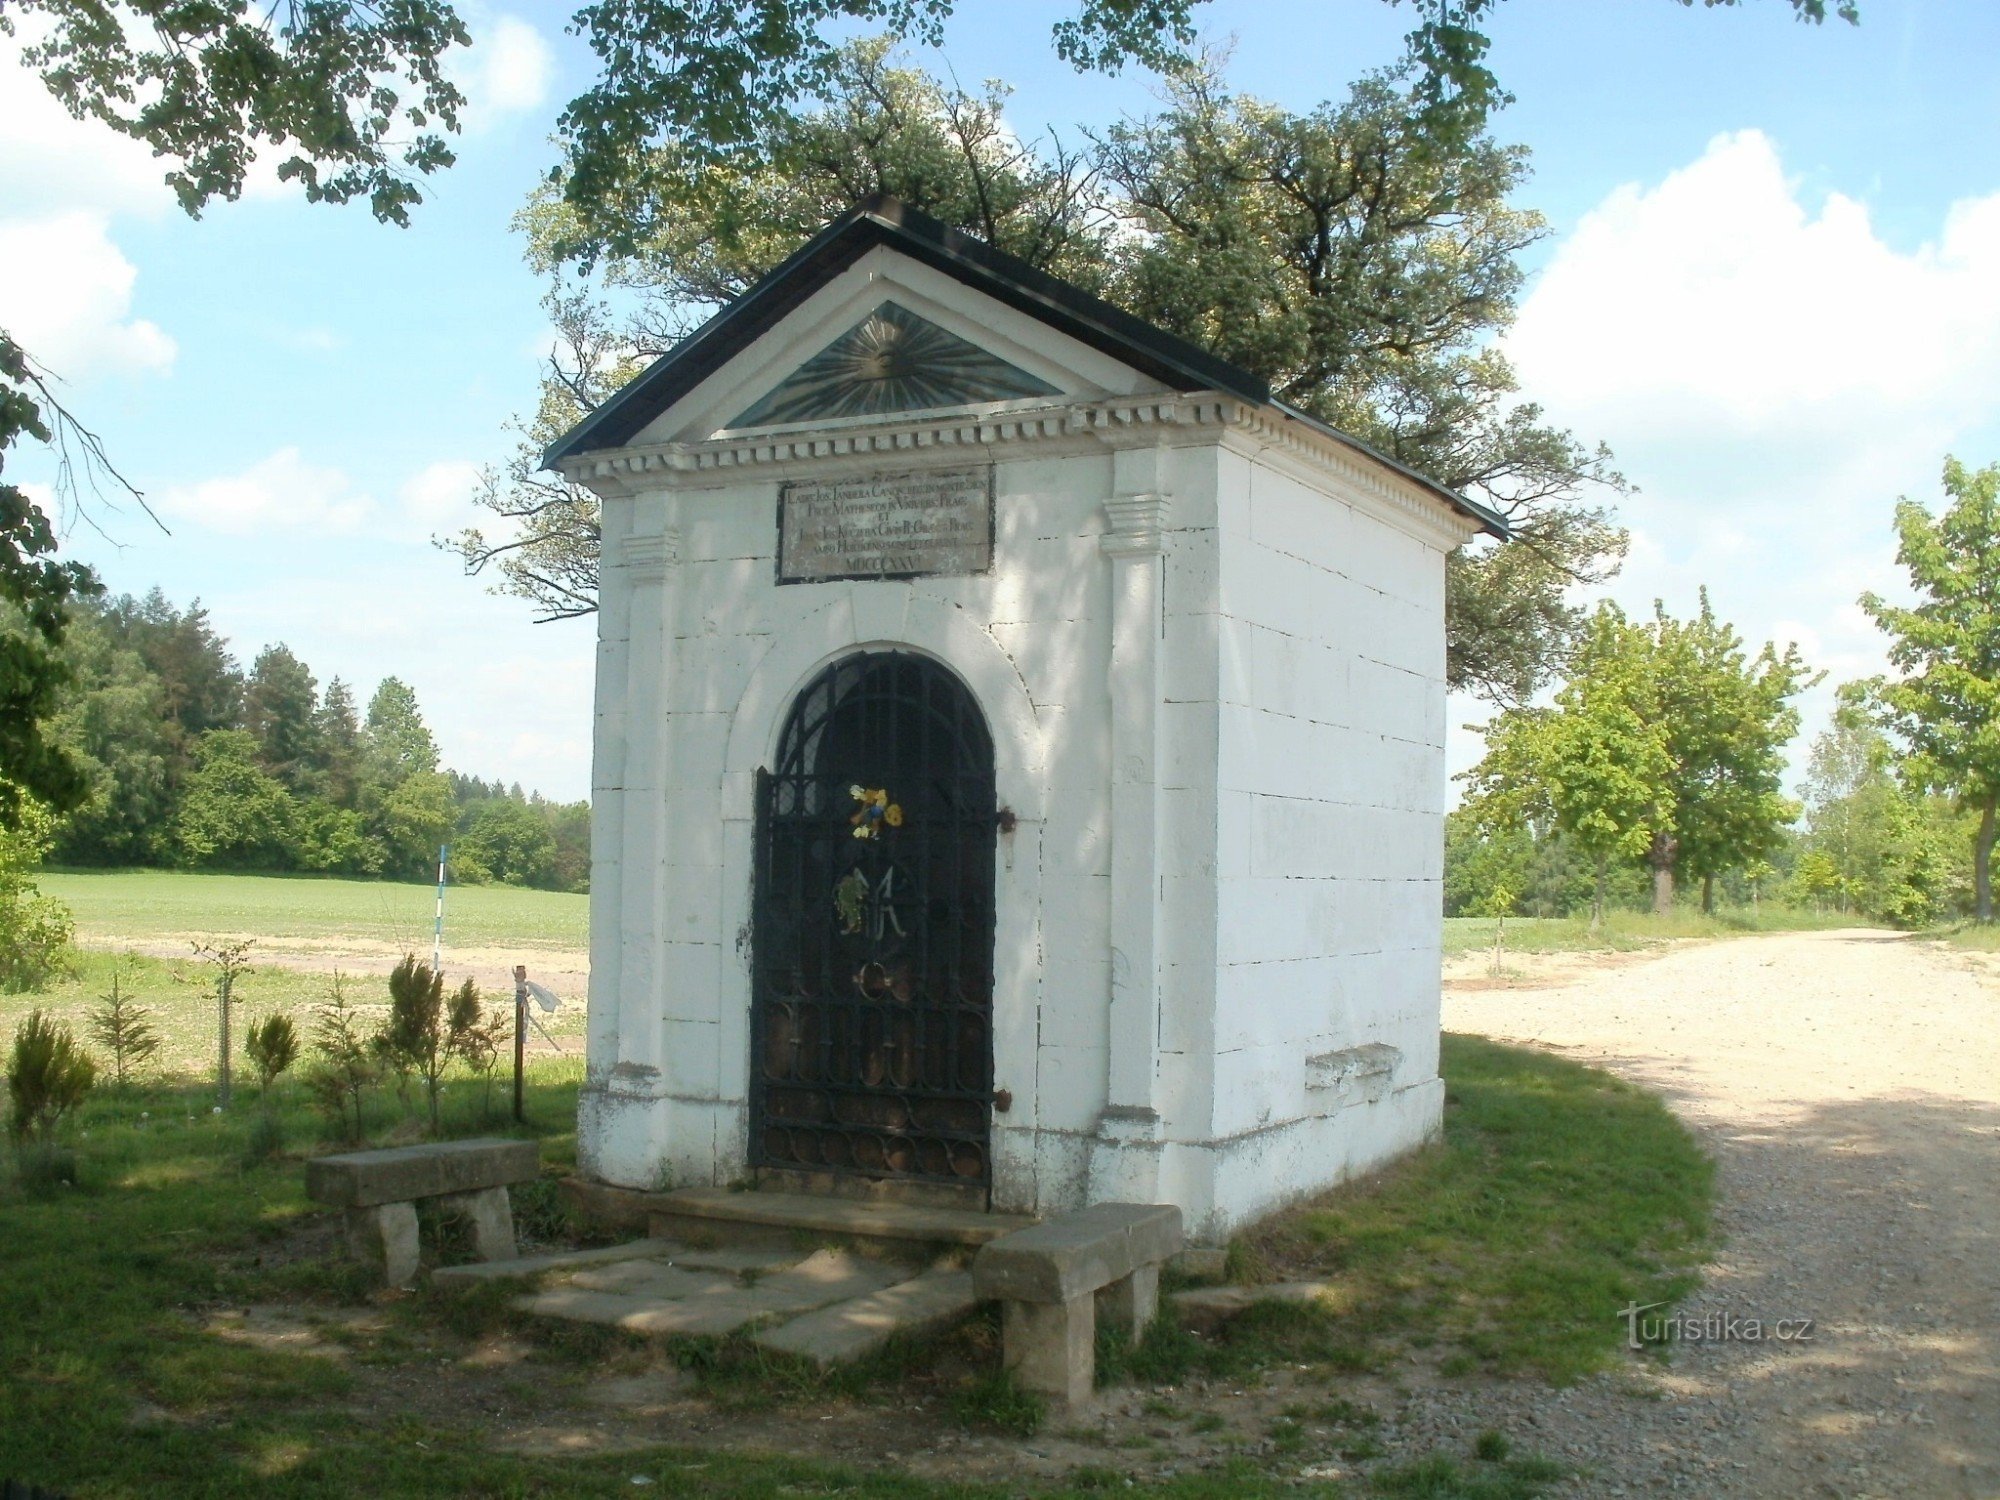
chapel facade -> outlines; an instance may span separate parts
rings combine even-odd
[[[755,1181],[823,1191],[907,1192],[1044,1215],[1105,1200],[1177,1203],[1198,1240],[1395,1157],[1438,1132],[1446,556],[1501,518],[1278,402],[1256,377],[887,199],[844,215],[553,447],[547,462],[601,497],[603,543],[596,692],[588,1068],[577,1137],[583,1175],[632,1189]]]

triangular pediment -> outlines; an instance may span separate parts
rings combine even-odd
[[[1060,394],[1057,386],[892,301],[883,301],[859,322],[799,366],[749,408],[727,424],[732,429],[923,410]]]

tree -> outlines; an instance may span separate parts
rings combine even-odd
[[[304,1079],[316,1107],[329,1119],[338,1138],[350,1144],[361,1144],[364,1133],[364,1095],[379,1079],[377,1038],[362,1034],[358,1009],[347,998],[343,976],[335,970],[327,1000],[314,1010],[314,1060]]]
[[[257,656],[245,686],[242,727],[257,739],[261,765],[292,792],[303,795],[321,790],[326,756],[318,710],[317,685],[312,673],[283,643],[268,646]]]
[[[96,608],[74,608],[66,630],[64,653],[70,673],[51,724],[52,732],[84,773],[88,788],[85,799],[58,824],[56,854],[63,862],[96,865],[141,864],[160,857],[171,818],[171,772],[176,750],[166,722],[164,686],[137,651],[119,641]]]
[[[1492,338],[1511,322],[1523,279],[1516,257],[1546,234],[1543,218],[1509,202],[1527,174],[1526,153],[1476,133],[1439,142],[1406,79],[1378,74],[1355,83],[1345,99],[1301,115],[1225,91],[1213,73],[1187,72],[1174,79],[1167,109],[1153,120],[1113,128],[1102,140],[1098,166],[1119,191],[1114,211],[1133,234],[1122,237],[1111,279],[1114,301],[1269,379],[1275,397],[1341,428],[1418,471],[1494,505],[1513,521],[1515,545],[1467,550],[1450,561],[1448,683],[1505,702],[1526,701],[1560,663],[1583,624],[1566,591],[1613,574],[1626,540],[1586,493],[1623,489],[1604,448],[1588,449],[1517,398],[1517,380]]]
[[[514,459],[476,497],[502,524],[458,538],[469,571],[497,570],[499,589],[529,598],[545,620],[594,609],[598,538],[595,500],[538,468],[540,451],[720,302],[739,294],[857,196],[884,190],[1047,271],[1077,282],[1271,380],[1277,395],[1511,514],[1521,542],[1453,559],[1450,597],[1451,681],[1511,702],[1527,698],[1559,662],[1582,624],[1565,591],[1610,575],[1624,539],[1586,492],[1621,487],[1604,451],[1587,449],[1516,399],[1514,376],[1490,340],[1511,319],[1522,278],[1514,257],[1544,233],[1543,221],[1507,202],[1526,172],[1523,154],[1479,136],[1442,146],[1427,135],[1406,81],[1380,75],[1360,82],[1343,102],[1301,115],[1228,93],[1209,71],[1178,74],[1165,111],[1068,151],[1058,141],[1025,144],[1005,127],[1001,87],[969,95],[896,61],[879,41],[848,46],[832,63],[821,103],[762,128],[754,154],[720,165],[670,145],[648,169],[646,223],[605,266],[609,282],[640,295],[643,310],[625,330],[581,293],[551,302],[563,339]],[[574,204],[542,194],[521,217],[532,263],[552,271],[581,231]]]
[[[398,678],[384,678],[370,702],[359,744],[364,776],[378,786],[394,786],[419,773],[436,772],[439,758],[436,744],[422,716],[413,690]]]
[[[1652,711],[1646,632],[1607,602],[1592,616],[1568,678],[1550,709],[1509,708],[1488,725],[1484,758],[1465,775],[1473,815],[1486,827],[1498,829],[1532,823],[1559,829],[1593,866],[1592,929],[1602,924],[1611,864],[1642,855],[1671,798],[1671,756],[1663,726]]]
[[[1953,912],[1971,891],[1971,841],[1962,817],[1954,814],[1946,799],[1934,797],[1899,777],[1897,753],[1886,735],[1866,714],[1864,697],[1846,687],[1832,726],[1814,741],[1804,782],[1805,812],[1802,853],[1794,878],[1808,898],[1909,927],[1929,926]]]
[[[447,1007],[443,991],[443,976],[409,954],[389,976],[391,1003],[389,1021],[380,1038],[380,1047],[400,1071],[413,1072],[423,1080],[432,1135],[439,1131],[439,1087],[443,1072],[466,1045],[468,1029],[478,1026],[480,1018],[479,990],[470,978],[463,982]]]
[[[218,1098],[220,1106],[226,1108],[232,1100],[232,1081],[231,1018],[236,986],[251,969],[247,956],[255,944],[253,939],[240,939],[233,941],[191,942],[194,957],[208,964],[213,968],[218,1024]]]
[[[257,763],[257,741],[244,730],[214,730],[202,736],[195,746],[196,768],[184,787],[174,825],[174,841],[181,862],[190,866],[278,870],[287,865],[296,831],[297,806],[287,790]]]
[[[67,1024],[37,1009],[21,1022],[15,1033],[8,1070],[9,1128],[19,1148],[51,1146],[63,1120],[79,1106],[95,1082],[96,1067]]]
[[[92,1037],[111,1055],[116,1086],[122,1091],[136,1068],[157,1058],[162,1042],[149,1010],[139,1005],[122,987],[122,976],[114,970],[110,991],[99,996],[100,1004],[91,1010],[88,1017]]]
[[[549,885],[553,875],[556,845],[549,823],[538,809],[508,797],[484,802],[470,814],[453,846],[453,859],[464,869],[477,872],[485,879],[520,885]]]
[[[246,1029],[245,1050],[258,1074],[261,1106],[268,1115],[274,1108],[273,1087],[277,1078],[292,1067],[299,1055],[299,1042],[296,1027],[290,1017],[282,1013],[273,1013],[252,1024]]]
[[[1794,810],[1781,793],[1782,751],[1798,722],[1789,701],[1809,683],[1794,647],[1781,654],[1768,644],[1751,659],[1731,627],[1716,620],[1704,590],[1696,617],[1676,622],[1658,604],[1650,624],[1631,622],[1609,601],[1599,606],[1552,709],[1510,709],[1488,728],[1486,756],[1468,775],[1474,804],[1490,824],[1544,820],[1566,833],[1597,865],[1599,891],[1592,920],[1600,919],[1609,864],[1643,855],[1654,873],[1654,910],[1664,915],[1672,906],[1677,871],[1702,876],[1707,909],[1714,875],[1765,857],[1779,846]]]
[[[20,487],[4,479],[5,454],[22,434],[49,444],[57,436],[41,406],[48,401],[46,387],[23,350],[0,329],[0,828],[17,822],[26,799],[60,811],[80,804],[89,790],[81,769],[55,738],[48,726],[69,673],[60,653],[71,600],[96,590],[95,578],[83,565],[55,560],[56,536],[48,518]]]
[[[1647,853],[1655,875],[1655,911],[1671,910],[1676,876],[1685,874],[1702,880],[1702,911],[1712,911],[1715,876],[1776,852],[1798,808],[1783,795],[1784,748],[1798,730],[1798,715],[1790,700],[1820,678],[1809,674],[1794,645],[1781,654],[1768,642],[1755,658],[1748,657],[1734,628],[1716,619],[1705,588],[1695,616],[1685,622],[1671,619],[1657,603],[1651,635],[1653,710],[1664,730],[1672,767],[1671,808],[1656,824]]]
[[[64,966],[73,935],[71,912],[59,901],[41,894],[32,877],[51,847],[52,819],[38,804],[24,800],[17,804],[12,827],[0,821],[0,993],[30,992],[43,988]]]
[[[885,27],[892,39],[936,43],[953,8],[951,0],[796,0],[789,5],[745,7],[725,0],[597,0],[577,13],[574,24],[600,57],[600,80],[570,103],[557,124],[565,158],[556,175],[574,215],[578,234],[565,253],[582,257],[630,254],[651,229],[642,206],[655,202],[661,158],[682,155],[698,172],[750,162],[775,124],[833,86],[841,65],[840,33],[856,23]],[[1470,138],[1508,97],[1484,63],[1488,45],[1482,27],[1500,0],[1414,0],[1424,15],[1407,40],[1406,64],[1419,78],[1418,98],[1428,134],[1444,143]],[[1129,60],[1160,69],[1184,64],[1195,35],[1195,0],[1082,0],[1076,14],[1055,25],[1057,57],[1080,69],[1116,70]],[[1789,0],[1801,20],[1824,20],[1829,0]],[[1857,0],[1834,0],[1835,13],[1853,21]]]
[[[1897,557],[1920,601],[1913,607],[1892,606],[1873,592],[1862,596],[1861,606],[1890,637],[1889,660],[1901,675],[1869,685],[1885,721],[1908,747],[1907,774],[1918,784],[1950,794],[1979,815],[1973,842],[1974,913],[1982,924],[1994,920],[1991,865],[2000,813],[2000,464],[1974,471],[1947,457],[1942,478],[1949,503],[1939,517],[1905,497],[1896,506]]]
[[[322,758],[321,770],[321,793],[337,807],[353,807],[356,799],[360,769],[360,728],[352,690],[342,679],[335,677],[328,684],[316,713],[316,732]]]

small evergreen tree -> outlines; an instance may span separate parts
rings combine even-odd
[[[122,989],[121,975],[114,970],[110,991],[99,996],[100,1004],[89,1012],[88,1018],[92,1037],[111,1056],[115,1086],[122,1091],[127,1085],[134,1070],[157,1059],[162,1041],[152,1022],[152,1013]]]
[[[442,975],[409,954],[390,975],[391,1014],[380,1043],[385,1055],[405,1072],[423,1079],[431,1133],[438,1133],[440,1079],[452,1060],[465,1050],[468,1030],[478,1028],[480,1013],[480,994],[473,979],[466,979],[446,1006]]]
[[[299,1040],[295,1024],[288,1015],[273,1013],[259,1022],[253,1022],[246,1032],[245,1050],[258,1074],[261,1102],[267,1114],[273,1109],[272,1091],[277,1078],[293,1066],[299,1054]]]
[[[343,976],[336,969],[328,999],[316,1008],[313,1027],[314,1059],[303,1079],[316,1107],[331,1123],[337,1137],[351,1144],[361,1144],[364,1134],[364,1091],[380,1079],[375,1038],[363,1036],[358,1009],[346,997]]]
[[[74,1165],[57,1146],[56,1137],[63,1122],[84,1101],[96,1079],[96,1066],[69,1026],[37,1009],[16,1030],[6,1078],[9,1103],[9,1126],[24,1179],[40,1183],[74,1179]]]

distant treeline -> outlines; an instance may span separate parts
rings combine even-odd
[[[84,601],[76,607],[65,650],[73,674],[56,721],[61,738],[89,772],[91,795],[59,824],[53,860],[82,866],[162,866],[418,879],[434,873],[438,847],[449,842],[454,879],[576,891],[588,888],[589,804],[557,802],[444,769],[411,688],[396,678],[383,679],[361,713],[351,687],[336,677],[321,690],[313,673],[283,643],[265,647],[244,672],[197,600],[183,611],[156,589],[145,596]]]

